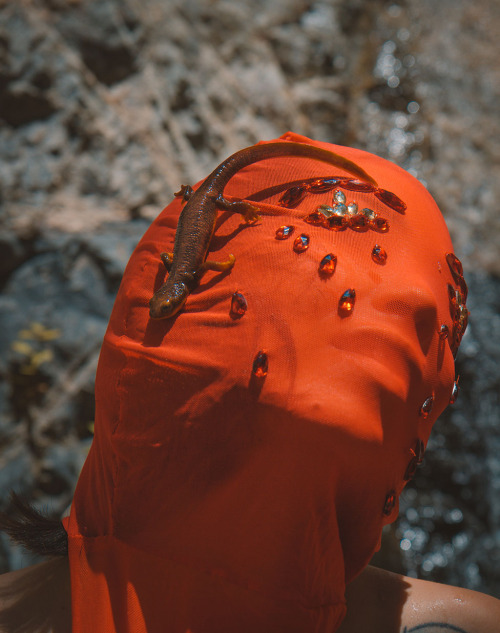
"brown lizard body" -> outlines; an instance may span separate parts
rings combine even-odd
[[[183,187],[177,195],[183,197],[187,202],[180,215],[175,237],[173,254],[163,253],[162,258],[169,272],[167,280],[154,294],[149,304],[151,318],[160,319],[174,316],[183,306],[188,296],[196,287],[204,273],[208,270],[222,271],[231,269],[236,259],[231,254],[226,262],[206,261],[209,246],[214,232],[218,209],[229,210],[243,214],[247,223],[258,221],[258,208],[242,200],[228,201],[222,197],[223,188],[237,172],[250,164],[267,159],[286,156],[309,158],[333,165],[375,185],[375,181],[361,168],[351,161],[330,151],[307,144],[291,142],[273,142],[249,147],[232,154],[212,172],[194,193],[189,187]]]

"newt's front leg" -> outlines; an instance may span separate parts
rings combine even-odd
[[[253,224],[260,220],[260,216],[258,214],[259,208],[250,203],[238,198],[231,200],[226,199],[222,194],[219,194],[216,199],[216,205],[218,209],[241,214],[247,224]]]

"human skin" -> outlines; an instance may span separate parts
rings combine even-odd
[[[495,633],[499,631],[500,612],[500,601],[481,593],[406,577],[369,566],[346,588],[347,614],[337,633]],[[71,599],[69,566],[67,557],[50,560],[27,568],[0,576],[0,633],[71,633]]]

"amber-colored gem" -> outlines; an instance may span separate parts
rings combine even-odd
[[[355,290],[351,288],[346,290],[342,295],[339,301],[338,311],[341,316],[347,316],[351,314],[354,308],[355,301],[356,295]]]
[[[320,274],[325,275],[332,275],[335,271],[337,263],[337,257],[333,253],[329,253],[322,259],[319,265],[319,270]]]
[[[468,288],[464,278],[462,277],[456,282],[460,289],[460,292],[463,298],[464,302],[467,300],[468,292]]]
[[[387,252],[381,246],[376,244],[373,248],[372,251],[371,255],[374,262],[381,265],[385,264],[387,260]]]
[[[253,375],[258,378],[262,378],[266,376],[268,372],[268,354],[261,350],[257,354],[253,362],[252,371]]]
[[[352,179],[345,181],[342,185],[342,187],[347,190],[359,192],[374,192],[376,188],[370,183],[363,181]]]
[[[371,228],[376,231],[382,233],[388,232],[389,228],[389,222],[384,218],[380,217],[376,217],[370,220],[370,228]]]
[[[459,375],[454,382],[454,384],[452,389],[452,393],[450,399],[449,404],[452,405],[455,403],[458,397],[460,389],[459,384]]]
[[[317,209],[309,214],[304,218],[304,221],[310,224],[317,225],[325,225],[326,215]]]
[[[349,227],[353,230],[359,232],[365,232],[369,230],[370,222],[367,217],[363,214],[359,213],[354,215],[349,218]]]
[[[348,217],[341,215],[333,215],[326,218],[326,227],[332,230],[337,231],[345,230],[348,225]]]
[[[425,419],[427,419],[432,410],[434,402],[434,396],[431,396],[426,399],[421,407],[420,412],[420,416],[424,418]]]
[[[289,189],[280,197],[279,201],[282,206],[289,207],[293,208],[293,207],[297,206],[300,201],[304,198],[307,192],[306,188],[302,186],[294,186]]]
[[[300,234],[294,241],[293,246],[293,250],[298,253],[301,253],[305,251],[309,248],[310,239],[307,234]]]
[[[463,277],[463,267],[459,259],[452,253],[446,253],[446,260],[454,278],[456,280],[461,277]]]
[[[306,185],[307,189],[312,193],[324,193],[329,191],[346,179],[333,177],[331,178],[317,179]]]
[[[295,227],[292,225],[283,225],[276,230],[276,234],[275,235],[276,239],[280,240],[284,240],[290,237],[294,231]]]
[[[402,214],[404,214],[407,207],[406,203],[393,193],[383,189],[378,189],[373,193],[377,198],[392,209]]]
[[[385,516],[389,516],[392,512],[393,511],[396,504],[396,494],[395,490],[391,490],[386,496],[383,508],[383,513]]]
[[[447,325],[446,324],[442,324],[439,332],[439,336],[441,340],[445,340],[448,338],[449,334],[449,329]]]
[[[231,318],[236,319],[241,318],[246,312],[248,307],[247,302],[245,298],[241,293],[237,291],[233,293],[231,300],[230,314]]]

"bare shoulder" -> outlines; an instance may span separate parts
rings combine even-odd
[[[488,595],[465,589],[406,577],[373,567],[368,567],[348,587],[346,592],[347,608],[347,616],[337,633],[498,633],[500,618],[500,601]]]
[[[60,557],[20,570],[0,575],[0,633],[13,633],[19,631],[26,633],[71,633],[71,596],[68,558]]]

